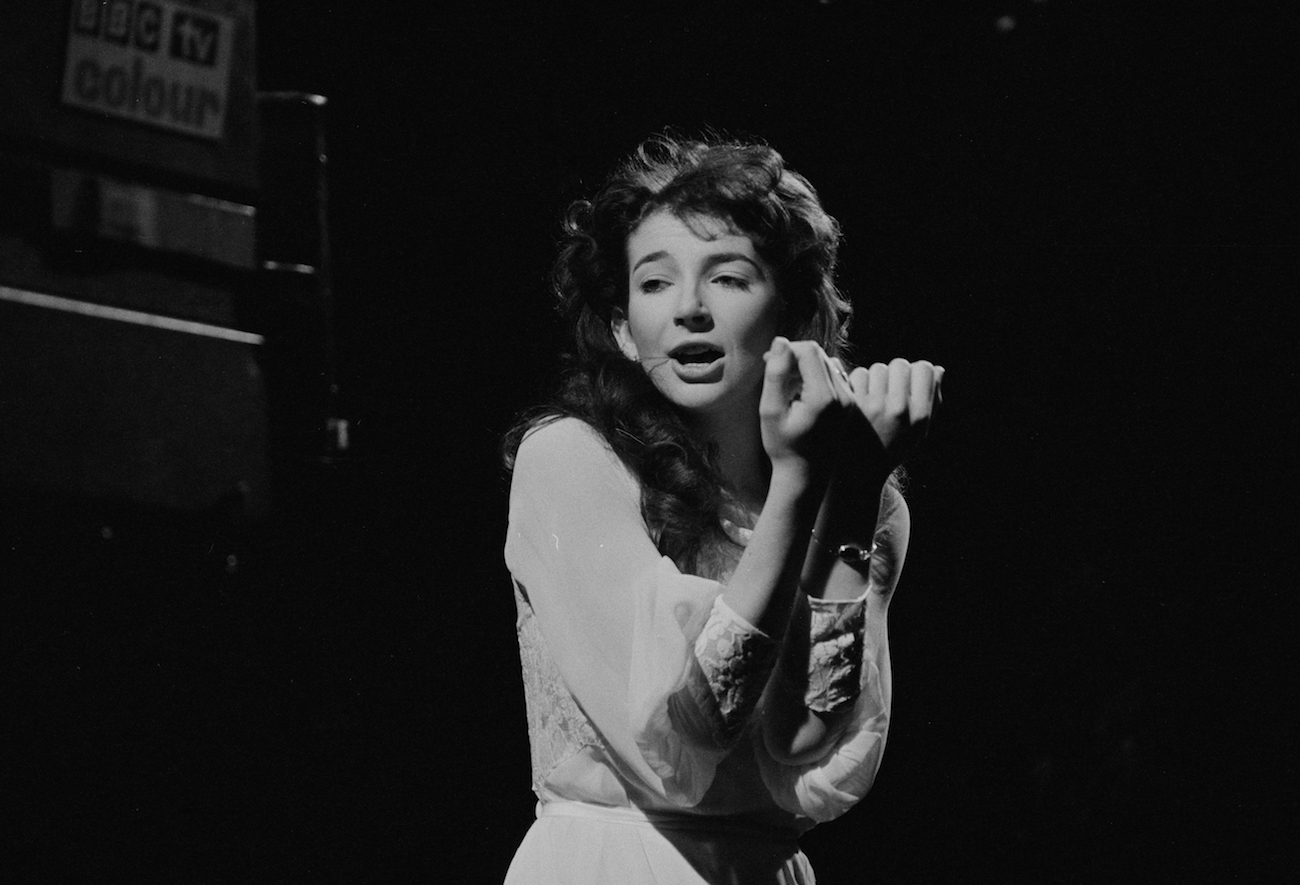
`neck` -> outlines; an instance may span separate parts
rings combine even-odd
[[[690,422],[692,429],[701,441],[714,443],[717,447],[716,463],[726,487],[744,509],[755,514],[761,511],[766,496],[769,470],[766,455],[763,447],[756,403],[746,403],[744,408],[732,410],[733,414],[716,414],[697,416]]]

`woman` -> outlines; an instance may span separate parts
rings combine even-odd
[[[641,146],[592,199],[571,206],[554,279],[575,340],[569,371],[556,401],[527,415],[506,439],[507,464],[513,470],[505,556],[515,587],[538,816],[513,860],[506,883],[800,883],[814,880],[796,837],[815,823],[836,818],[867,793],[878,767],[888,726],[891,686],[885,617],[907,546],[909,514],[891,474],[923,433],[937,401],[942,368],[900,360],[847,372],[837,355],[845,343],[850,307],[832,283],[840,232],[809,184],[766,145],[659,137]]]

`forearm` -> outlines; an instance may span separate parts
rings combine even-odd
[[[723,593],[723,598],[735,613],[770,636],[778,638],[784,634],[808,553],[812,527],[817,515],[819,503],[825,496],[826,481],[804,471],[789,470],[774,466],[766,501],[746,548]]]
[[[803,568],[801,586],[811,599],[807,605],[799,606],[788,631],[773,691],[769,697],[767,743],[773,757],[790,764],[800,764],[814,758],[841,735],[852,709],[853,686],[836,685],[827,698],[825,684],[819,685],[814,677],[836,679],[827,672],[827,652],[838,658],[838,679],[857,683],[854,677],[861,662],[866,629],[883,630],[885,598],[868,594],[871,561],[847,562],[837,554],[841,544],[871,552],[886,478],[862,472],[841,471],[832,479],[818,516]],[[834,630],[829,625],[841,617],[847,619]]]
[[[812,532],[801,575],[801,588],[811,597],[835,601],[846,601],[860,598],[869,585],[869,561],[849,562],[838,554],[843,545],[866,552],[871,551],[882,494],[887,477],[862,470],[840,469],[831,480]]]
[[[770,756],[784,764],[797,765],[815,761],[831,750],[862,710],[861,703],[888,710],[888,687],[871,674],[888,675],[887,598],[873,589],[850,603],[808,599],[796,606],[771,689],[766,697],[765,738]]]
[[[767,685],[776,661],[778,645],[788,628],[813,520],[826,482],[818,485],[802,472],[774,468],[765,504],[746,548],[696,641],[695,650],[701,681],[689,683],[673,702],[677,704],[675,715],[685,728],[720,746],[729,744],[747,721]]]
[[[816,711],[808,706],[810,658],[811,609],[808,604],[796,606],[771,686],[765,698],[764,737],[770,754],[777,760],[786,764],[801,764],[809,761],[838,736],[846,723],[849,710],[842,707],[832,712]]]

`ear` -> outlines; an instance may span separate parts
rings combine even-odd
[[[638,350],[630,332],[628,320],[626,313],[622,308],[616,308],[612,311],[610,328],[615,340],[626,357],[631,360],[636,361],[639,357]]]

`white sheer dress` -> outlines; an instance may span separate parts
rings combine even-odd
[[[562,418],[531,432],[520,447],[513,476],[505,557],[515,588],[537,816],[510,866],[507,885],[686,883],[808,883],[815,880],[796,838],[814,824],[836,818],[867,794],[880,763],[890,715],[890,673],[884,613],[864,598],[836,604],[802,597],[783,648],[730,611],[719,595],[740,553],[723,554],[699,576],[683,573],[656,549],[640,514],[638,483],[590,425]],[[805,764],[783,765],[767,752],[762,735],[764,690],[789,676],[790,660],[798,660],[805,703],[821,712],[850,708],[849,725]],[[891,486],[882,497],[871,576],[876,588],[892,591],[906,551],[907,507]],[[742,546],[748,532],[729,528]]]

